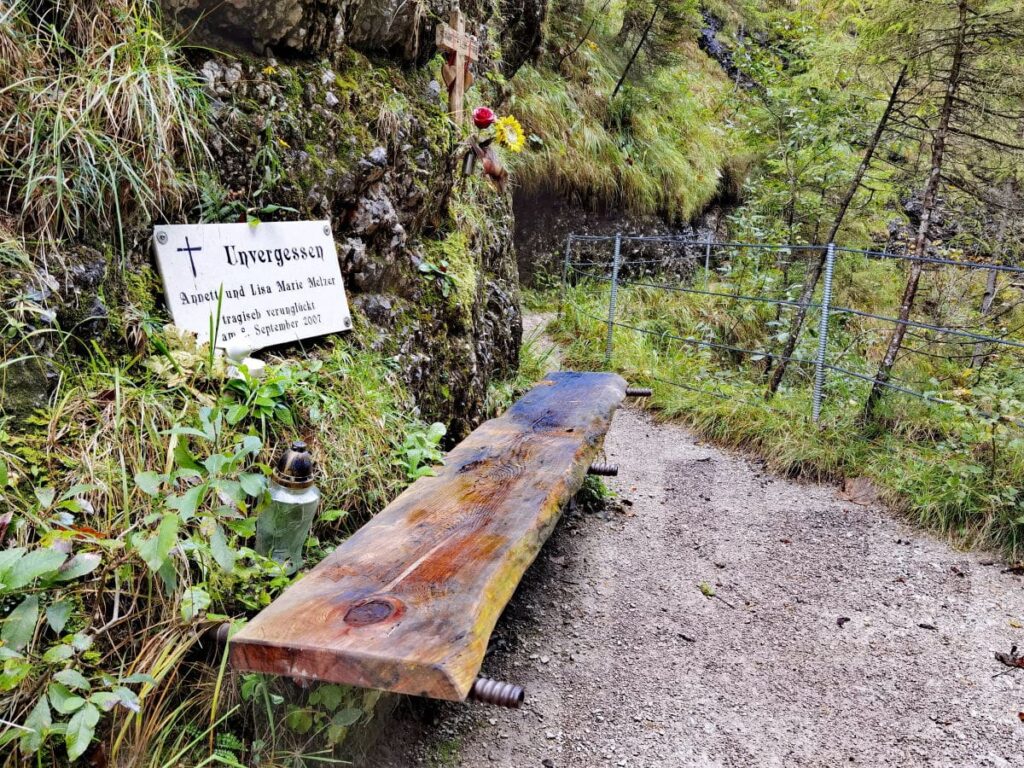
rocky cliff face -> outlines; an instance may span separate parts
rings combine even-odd
[[[514,206],[516,227],[514,236],[519,265],[519,273],[524,285],[542,286],[548,282],[561,279],[568,234],[614,238],[616,234],[673,239],[685,242],[627,242],[623,244],[622,258],[642,262],[649,271],[685,278],[693,274],[696,264],[703,264],[705,249],[699,243],[721,240],[725,227],[724,218],[733,203],[727,196],[721,196],[704,210],[694,222],[669,223],[657,215],[640,215],[618,208],[587,206],[551,192],[522,190],[515,195]],[[575,242],[570,257],[576,262],[591,264],[595,267],[612,263],[613,241]]]
[[[331,218],[353,309],[367,322],[356,330],[372,336],[372,344],[396,358],[425,416],[448,422],[451,435],[463,434],[482,417],[487,383],[516,369],[521,333],[510,199],[479,180],[459,176],[459,139],[446,116],[446,98],[426,61],[434,54],[433,29],[450,11],[446,2],[405,2],[401,0],[287,0],[269,3],[238,0],[220,5],[200,22],[200,33],[243,43],[255,52],[195,61],[213,98],[219,134],[210,137],[223,190],[297,209],[304,217]],[[495,6],[473,2],[462,5],[468,28],[484,42],[479,76],[501,59],[499,26],[505,23]],[[507,45],[517,51],[535,44],[543,17],[536,12],[526,20],[515,14]],[[251,159],[263,153],[274,155],[275,177],[253,183]],[[194,0],[163,0],[166,10],[186,21],[205,5]],[[467,103],[483,100],[481,76]]]
[[[270,48],[279,53],[294,53],[312,55],[330,55],[346,45],[365,50],[389,51],[407,59],[414,59],[420,51],[421,41],[427,33],[426,22],[430,7],[425,3],[400,0],[375,0],[368,2],[357,0],[282,0],[233,0],[215,4],[197,0],[161,0],[166,13],[184,27],[192,27],[201,34],[216,36],[257,51]]]
[[[459,4],[448,0],[272,0],[229,0],[223,3],[211,3],[204,0],[159,0],[167,15],[199,36],[212,35],[254,51],[329,57],[345,46],[365,53],[383,54],[404,62],[422,61],[433,53],[434,29],[438,21],[447,19],[449,11],[458,7],[466,14],[469,28],[486,40],[490,30],[502,33],[504,56],[516,69],[540,44],[542,24],[547,11],[547,0],[528,0],[524,3],[505,0],[467,0]]]

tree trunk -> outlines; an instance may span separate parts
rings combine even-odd
[[[982,301],[980,311],[983,318],[989,315],[995,299],[998,273],[994,268],[988,271],[985,291]],[[976,369],[981,367],[986,357],[984,343],[978,342],[974,347],[971,366]]]
[[[658,14],[661,9],[661,5],[656,2],[652,15],[644,29],[639,41],[614,89],[609,101],[615,100],[614,99],[624,83],[627,76],[630,70],[634,64],[643,46],[646,42]]]
[[[583,35],[578,41],[577,44],[562,56],[554,68],[558,72],[565,61],[576,53],[589,38],[589,36],[597,22],[609,5],[612,0],[607,0],[599,11],[595,14]]]
[[[941,181],[941,175],[948,134],[963,62],[968,10],[966,0],[961,0],[958,5],[959,16],[950,69],[938,125],[933,138],[930,170],[923,193],[921,218],[914,247],[914,256],[925,257],[930,240],[929,231]],[[911,266],[902,299],[898,316],[900,321],[895,327],[864,407],[864,419],[872,418],[901,348],[923,270],[923,261],[913,261]]]
[[[904,64],[891,91],[888,101],[855,174],[841,201],[840,206],[830,228],[826,242],[832,243],[869,167],[886,128],[888,122],[904,83],[908,66]],[[807,274],[797,311],[790,324],[789,333],[777,365],[771,378],[766,396],[770,398],[776,393],[786,371],[788,360],[793,356],[807,313],[808,309],[825,263],[825,251],[820,251],[811,265]]]
[[[988,278],[985,282],[985,292],[981,299],[981,316],[986,317],[992,312],[992,306],[995,302],[995,291],[999,273],[994,269],[988,269]],[[992,254],[998,262],[1004,254],[1007,235],[1007,228],[1010,218],[1010,209],[1005,207],[999,215],[999,227],[995,235],[995,253]],[[980,342],[974,345],[974,355],[971,359],[971,368],[980,369],[984,364],[986,356],[984,344]],[[1002,190],[1002,196],[1007,204],[1014,198],[1014,182],[1008,182]]]

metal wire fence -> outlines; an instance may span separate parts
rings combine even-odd
[[[891,333],[894,326],[905,326],[907,339],[921,341],[916,348],[905,343],[901,354],[940,358],[946,361],[989,359],[999,350],[1024,350],[1024,326],[991,328],[1011,316],[1024,299],[1009,302],[992,312],[961,312],[965,320],[957,324],[898,317],[834,303],[837,267],[843,267],[843,279],[852,283],[850,260],[921,264],[931,271],[985,271],[990,290],[997,276],[1024,277],[1024,267],[822,245],[716,242],[666,236],[603,236],[570,234],[567,240],[562,269],[562,304],[569,295],[568,286],[584,284],[608,285],[607,315],[602,318],[576,303],[575,312],[606,325],[604,358],[606,366],[613,364],[616,329],[693,347],[724,352],[754,360],[768,360],[777,365],[780,360],[810,372],[813,378],[812,419],[820,423],[830,375],[865,383],[928,402],[971,409],[962,402],[943,397],[940,381],[916,382],[892,375],[879,377],[871,370],[854,370],[846,360],[852,356],[850,348],[838,351],[829,345],[844,318],[858,318],[878,324],[876,332]],[[620,293],[629,288],[731,302],[730,306],[749,304],[776,306],[779,318],[784,311],[801,310],[817,314],[817,324],[805,323],[805,333],[817,332],[813,356],[796,353],[786,356],[766,339],[764,348],[756,349],[724,341],[654,329],[623,315],[619,309]],[[797,299],[801,282],[775,279],[815,257],[823,260],[820,288],[809,301]],[[661,380],[665,383],[717,397],[730,396],[680,381]],[[976,281],[971,277],[953,298],[967,304]],[[751,291],[743,279],[760,272],[762,279]],[[954,344],[972,344],[967,355],[946,348]],[[977,408],[978,415],[992,418],[994,414]],[[1015,418],[1001,418],[1020,426],[1024,425]],[[900,273],[890,276],[902,284]],[[766,269],[764,258],[773,259]]]

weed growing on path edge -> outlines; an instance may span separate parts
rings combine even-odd
[[[584,479],[583,485],[574,500],[580,510],[586,513],[595,513],[604,510],[615,497],[615,493],[605,484],[602,478],[588,475]]]

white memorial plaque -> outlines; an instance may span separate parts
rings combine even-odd
[[[249,223],[154,226],[154,249],[167,300],[175,325],[196,333],[202,343],[210,339],[211,317],[218,330],[217,347],[236,337],[246,336],[256,349],[347,330],[352,324],[331,229],[328,221]],[[217,322],[218,301],[223,290],[218,326]]]

